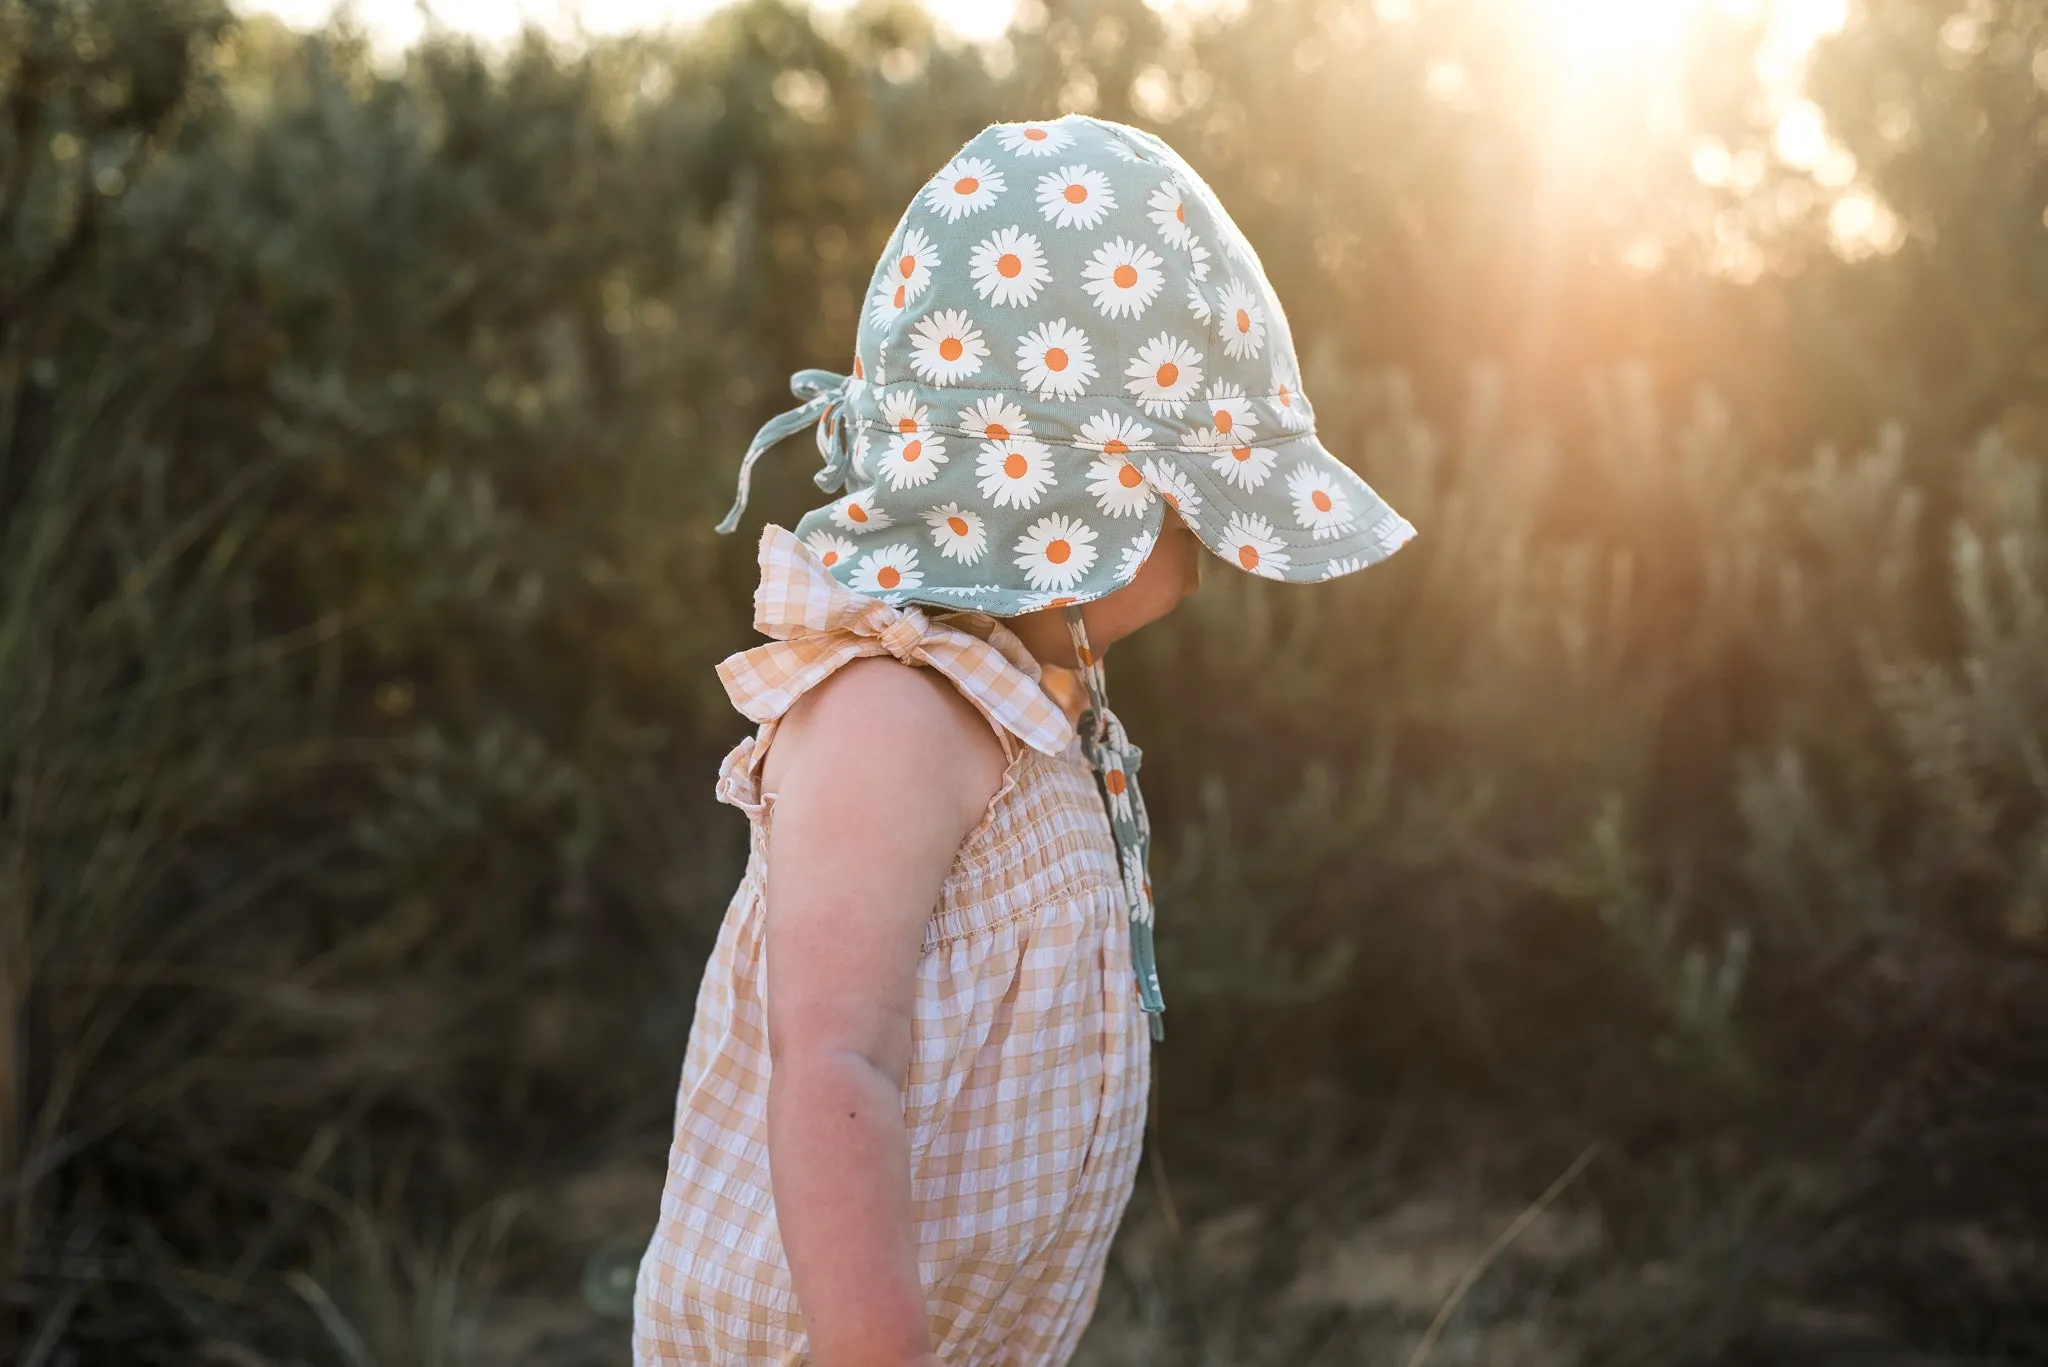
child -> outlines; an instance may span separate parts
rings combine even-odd
[[[752,821],[751,858],[706,970],[685,1062],[660,1225],[639,1270],[636,1362],[890,1367],[1065,1363],[1093,1309],[1108,1246],[1133,1184],[1159,1012],[1138,755],[1104,701],[1100,650],[1172,608],[1195,583],[1202,548],[1271,579],[1326,580],[1386,557],[1413,530],[1317,441],[1285,320],[1256,256],[1202,180],[1158,138],[1111,122],[1072,117],[985,129],[928,183],[906,211],[875,271],[849,378],[806,370],[792,381],[803,406],[768,423],[746,456],[727,532],[737,525],[754,460],[782,437],[815,423],[831,504],[762,537],[755,625],[774,641],[720,665],[729,695],[761,729],[725,760],[718,792]],[[1048,666],[1079,670],[1080,706],[1054,703]]]

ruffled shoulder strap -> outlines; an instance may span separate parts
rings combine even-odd
[[[934,619],[916,605],[897,606],[848,588],[791,532],[772,523],[763,529],[759,553],[761,577],[755,596],[755,626],[772,642],[725,658],[716,670],[735,708],[750,719],[763,724],[779,719],[800,697],[854,659],[888,654],[906,663],[930,667],[947,676],[998,730],[1043,753],[1057,756],[1075,737],[1070,721],[1039,685],[1039,665],[1010,632],[996,625],[985,639],[946,617]]]

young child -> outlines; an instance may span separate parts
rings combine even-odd
[[[1110,122],[1072,117],[985,129],[928,183],[906,211],[876,269],[849,378],[808,370],[792,380],[803,405],[766,425],[742,464],[735,527],[760,453],[815,423],[829,505],[762,536],[755,625],[774,641],[720,665],[729,696],[760,729],[726,758],[717,792],[752,822],[751,858],[706,970],[684,1064],[660,1224],[639,1271],[634,1342],[636,1362],[894,1367],[1064,1364],[1092,1313],[1109,1244],[1132,1188],[1159,1012],[1138,755],[1104,701],[1100,651],[1170,609],[1195,585],[1202,549],[1271,579],[1326,580],[1386,557],[1413,529],[1318,443],[1286,323],[1255,254],[1202,180],[1157,137]],[[1052,667],[1078,670],[1078,706],[1058,706]]]

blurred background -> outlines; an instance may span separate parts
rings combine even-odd
[[[800,366],[842,366],[870,265],[905,202],[961,141],[989,121],[1087,111],[1160,131],[1213,183],[1265,258],[1293,324],[1326,438],[1422,529],[1386,567],[1311,591],[1229,575],[1111,659],[1120,709],[1146,752],[1170,1019],[1148,1156],[1082,1364],[1975,1364],[2048,1362],[2048,10],[2043,0],[1093,0],[538,6],[197,0],[0,0],[0,1358],[19,1364],[577,1365],[625,1362],[624,1296],[654,1209],[697,976],[745,857],[745,821],[710,797],[718,757],[744,733],[710,666],[750,642],[751,536],[714,537],[743,446]],[[753,518],[790,522],[817,498],[805,441],[766,461]]]

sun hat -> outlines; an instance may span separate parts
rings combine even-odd
[[[1122,124],[1072,114],[1055,120],[992,125],[975,136],[918,192],[896,226],[869,282],[849,375],[805,369],[791,379],[800,406],[764,424],[742,461],[736,503],[717,529],[737,528],[759,456],[806,426],[816,426],[820,489],[840,496],[799,520],[795,534],[840,583],[882,602],[1007,616],[1065,606],[1091,700],[1082,734],[1123,856],[1142,997],[1157,1027],[1159,1000],[1150,947],[1151,897],[1143,876],[1149,832],[1133,781],[1139,755],[1109,711],[1077,607],[1128,584],[1153,548],[1169,506],[1213,553],[1251,574],[1287,581],[1324,581],[1380,561],[1413,537],[1413,527],[1319,441],[1286,319],[1257,255],[1204,180],[1160,138]]]
[[[994,125],[971,139],[907,207],[873,273],[849,376],[804,370],[792,382],[804,405],[764,426],[742,467],[740,496],[721,529],[736,527],[753,462],[779,440],[815,423],[825,464],[817,483],[842,496],[802,518],[796,530],[848,586],[888,599],[1013,616],[1067,599],[1084,603],[1126,584],[1151,548],[1169,504],[1215,554],[1252,573],[1293,581],[1329,579],[1386,557],[1414,530],[1318,440],[1284,314],[1255,252],[1203,180],[1159,138],[1126,126],[1072,114],[1049,122]]]

